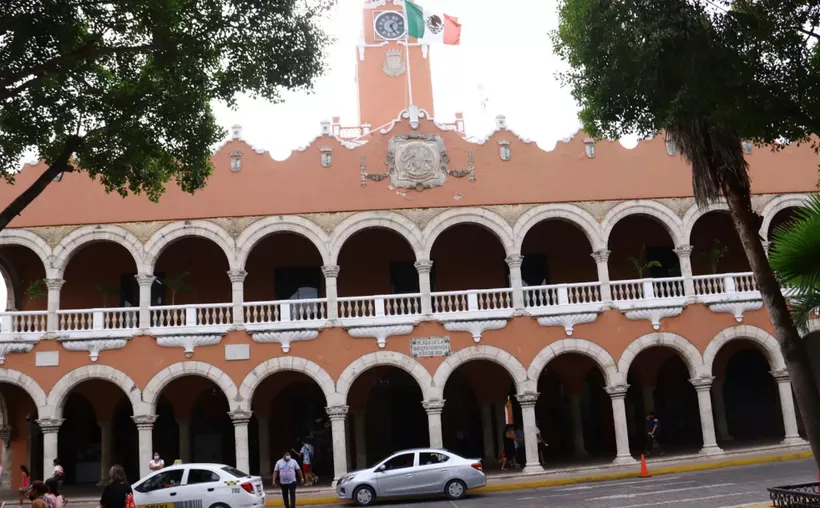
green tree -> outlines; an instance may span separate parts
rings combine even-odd
[[[817,55],[796,19],[805,21],[810,33],[818,23],[808,2],[784,2],[801,14],[795,19],[772,1],[747,0],[731,4],[717,0],[620,0],[563,0],[559,6],[560,21],[554,36],[555,51],[570,65],[564,77],[580,107],[580,116],[586,132],[595,137],[618,138],[628,133],[651,137],[663,131],[691,167],[694,195],[700,207],[724,198],[768,312],[773,330],[784,356],[816,460],[820,463],[820,397],[805,348],[758,235],[761,218],[752,210],[748,169],[741,146],[742,138],[769,144],[783,137],[793,141],[808,141],[811,134],[820,132],[811,110],[802,104],[807,100],[817,100]]]
[[[639,279],[643,279],[648,273],[650,268],[659,268],[663,266],[658,260],[648,260],[646,250],[646,245],[643,244],[637,258],[631,256],[627,258],[633,270],[635,270],[636,274]]]
[[[170,294],[170,305],[174,305],[177,293],[188,293],[193,291],[193,287],[188,283],[187,279],[190,273],[186,271],[177,273],[169,277],[165,280],[163,282],[168,289]]]
[[[702,252],[701,256],[707,260],[712,274],[717,274],[720,261],[728,254],[729,250],[728,246],[723,245],[718,238],[715,238],[712,247],[706,252]]]
[[[322,52],[328,40],[318,24],[330,0],[194,0],[162,1],[128,0],[105,2],[94,0],[4,0],[0,5],[0,172],[10,184],[24,155],[34,152],[48,163],[48,169],[0,213],[0,231],[62,173],[81,171],[98,180],[108,192],[144,194],[156,201],[172,179],[187,193],[203,188],[212,170],[210,158],[212,146],[226,135],[215,122],[211,101],[223,101],[233,106],[236,94],[243,93],[277,102],[285,89],[309,89],[323,68]]]
[[[28,304],[29,303],[44,299],[48,296],[48,291],[45,279],[38,279],[30,282],[26,288],[25,295]]]

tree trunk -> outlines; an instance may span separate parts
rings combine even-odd
[[[57,159],[24,191],[0,213],[0,232],[31,203],[36,198],[50,185],[60,173],[73,171],[73,167],[69,163],[74,153],[82,144],[82,138],[75,136],[70,136],[64,144],[63,151]]]
[[[757,214],[752,210],[751,200],[748,188],[743,186],[734,177],[728,176],[721,184],[732,218],[753,272],[772,325],[774,335],[780,346],[789,374],[815,460],[820,468],[820,397],[804,342],[791,317],[787,304],[773,270],[770,265],[759,236],[759,223]]]

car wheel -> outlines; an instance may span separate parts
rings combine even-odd
[[[366,486],[361,486],[355,489],[353,493],[353,498],[357,505],[362,506],[368,506],[372,505],[375,500],[375,493],[373,489],[369,486],[365,485]]]
[[[455,479],[448,482],[445,487],[445,494],[448,499],[453,500],[457,500],[462,499],[465,495],[467,490],[466,486],[463,481]]]
[[[230,508],[229,506],[223,503],[216,503],[212,505],[208,508]]]

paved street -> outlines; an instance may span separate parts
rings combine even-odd
[[[547,508],[574,507],[603,508],[636,508],[677,505],[689,508],[708,508],[741,507],[768,501],[767,486],[816,481],[817,471],[813,460],[795,461],[656,477],[647,479],[636,479],[562,487],[492,493],[472,496],[460,502],[439,501],[395,502],[387,504],[391,508],[469,508],[507,506],[518,508]]]

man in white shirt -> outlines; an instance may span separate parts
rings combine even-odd
[[[152,471],[157,471],[164,468],[165,466],[164,460],[159,456],[158,452],[154,452],[153,459],[149,463],[149,469]]]
[[[283,458],[277,461],[274,467],[273,478],[273,485],[276,486],[278,480],[282,494],[285,508],[295,508],[295,500],[297,476],[300,482],[304,483],[304,477],[297,461],[291,457],[290,451],[283,452]]]

